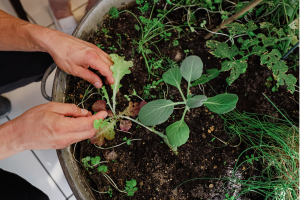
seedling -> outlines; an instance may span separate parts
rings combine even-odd
[[[130,180],[132,181],[126,181],[126,185],[125,189],[127,192],[127,196],[133,196],[135,191],[139,190],[137,189],[139,188],[135,187],[137,184],[136,180],[134,179]]]
[[[119,38],[117,42],[120,47],[121,50],[122,48],[122,39],[121,34],[117,34]]]
[[[233,196],[229,197],[231,196],[227,193],[225,195],[226,199],[223,200],[234,200],[236,198]]]
[[[114,51],[118,49],[114,47],[116,46],[113,45],[112,47],[108,47],[110,51],[111,50]]]
[[[203,104],[211,111],[219,114],[223,114],[228,112],[234,109],[239,98],[234,94],[221,94],[214,97],[208,98],[204,95],[190,95],[189,90],[191,86],[191,82],[196,80],[200,78],[202,74],[203,64],[200,58],[196,56],[188,56],[183,62],[180,68],[172,68],[163,74],[163,79],[166,83],[176,87],[179,91],[182,97],[183,101],[181,102],[172,102],[171,100],[161,99],[149,102],[141,108],[139,115],[139,119],[144,125],[149,126],[153,126],[161,124],[168,120],[174,109],[174,106],[179,105],[185,105],[185,109],[181,120],[174,123],[170,125],[166,128],[166,132],[167,138],[169,142],[172,147],[178,147],[186,143],[189,137],[189,128],[184,121],[184,119],[186,112],[193,108],[201,107]],[[187,92],[186,98],[183,94],[180,85],[181,84],[182,76],[185,78],[188,83]]]
[[[99,164],[101,159],[99,156],[93,157],[88,156],[84,158],[81,159],[83,160],[81,160],[84,166],[88,170],[89,168],[92,169],[94,168],[94,166]],[[90,161],[91,165],[89,163]]]
[[[161,34],[159,35],[166,41],[170,40],[169,39],[170,36],[171,38],[172,33],[169,32],[169,33],[165,31]]]
[[[179,41],[177,40],[175,40],[172,42],[173,46],[178,46],[179,45]]]
[[[105,172],[103,173],[107,172],[108,168],[107,170],[107,166],[101,165],[96,169],[100,172]]]
[[[247,160],[245,160],[249,163],[253,164],[254,159],[255,161],[259,161],[259,160],[256,156],[255,158],[253,154],[251,154],[251,159],[249,156],[245,156]]]
[[[149,10],[150,6],[150,3],[146,2],[148,1],[142,0],[136,0],[136,3],[141,6],[138,7],[138,9],[143,13]],[[144,4],[142,7],[143,2]]]
[[[108,14],[109,14],[112,19],[117,19],[119,16],[119,12],[117,8],[115,7],[111,7]]]
[[[111,197],[112,197],[113,191],[111,187],[109,186],[108,185],[109,190],[108,188],[107,194]]]
[[[131,140],[129,138],[128,140],[126,136],[125,138],[124,136],[123,141],[125,141],[127,145],[131,145]]]
[[[108,35],[109,32],[110,31],[104,28],[102,28],[102,32],[103,32],[106,38],[110,38],[112,37]]]
[[[104,45],[103,47],[102,44],[97,44],[97,48],[98,47],[101,49],[105,49]]]

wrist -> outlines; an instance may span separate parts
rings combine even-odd
[[[1,137],[0,144],[0,160],[4,159],[18,153],[23,151],[22,147],[23,146],[18,143],[19,142],[21,141],[21,138],[18,138],[18,136],[15,130],[14,129],[13,122],[14,124],[13,120],[12,120],[0,126],[0,139]]]

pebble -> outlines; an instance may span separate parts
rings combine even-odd
[[[209,186],[210,189],[214,187],[213,183],[212,185],[211,183]]]
[[[208,133],[211,133],[211,130],[209,128]]]
[[[202,136],[205,140],[206,136],[204,133],[203,134],[202,132]]]

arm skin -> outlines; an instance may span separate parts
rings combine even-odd
[[[107,112],[100,112],[94,115],[84,109],[79,108],[73,104],[64,104],[51,102],[51,103],[40,105],[33,108],[16,118],[0,126],[0,160],[11,156],[24,150],[35,149],[58,149],[63,148],[71,144],[94,136],[97,130],[93,128],[93,123],[95,119],[105,119]],[[103,83],[99,77],[86,68],[90,67],[96,69],[105,77],[107,83],[113,84],[114,80],[110,67],[113,63],[107,54],[94,45],[57,31],[20,20],[0,10],[0,51],[37,51],[48,52],[52,57],[58,66],[64,71],[75,76],[78,76],[88,81],[98,88],[102,87]]]

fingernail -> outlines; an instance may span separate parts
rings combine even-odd
[[[104,118],[106,118],[108,114],[107,111]]]
[[[99,82],[97,82],[93,85],[97,88],[101,88],[102,86],[103,85]]]
[[[88,112],[89,111],[85,109],[81,109],[82,114],[87,114]]]

